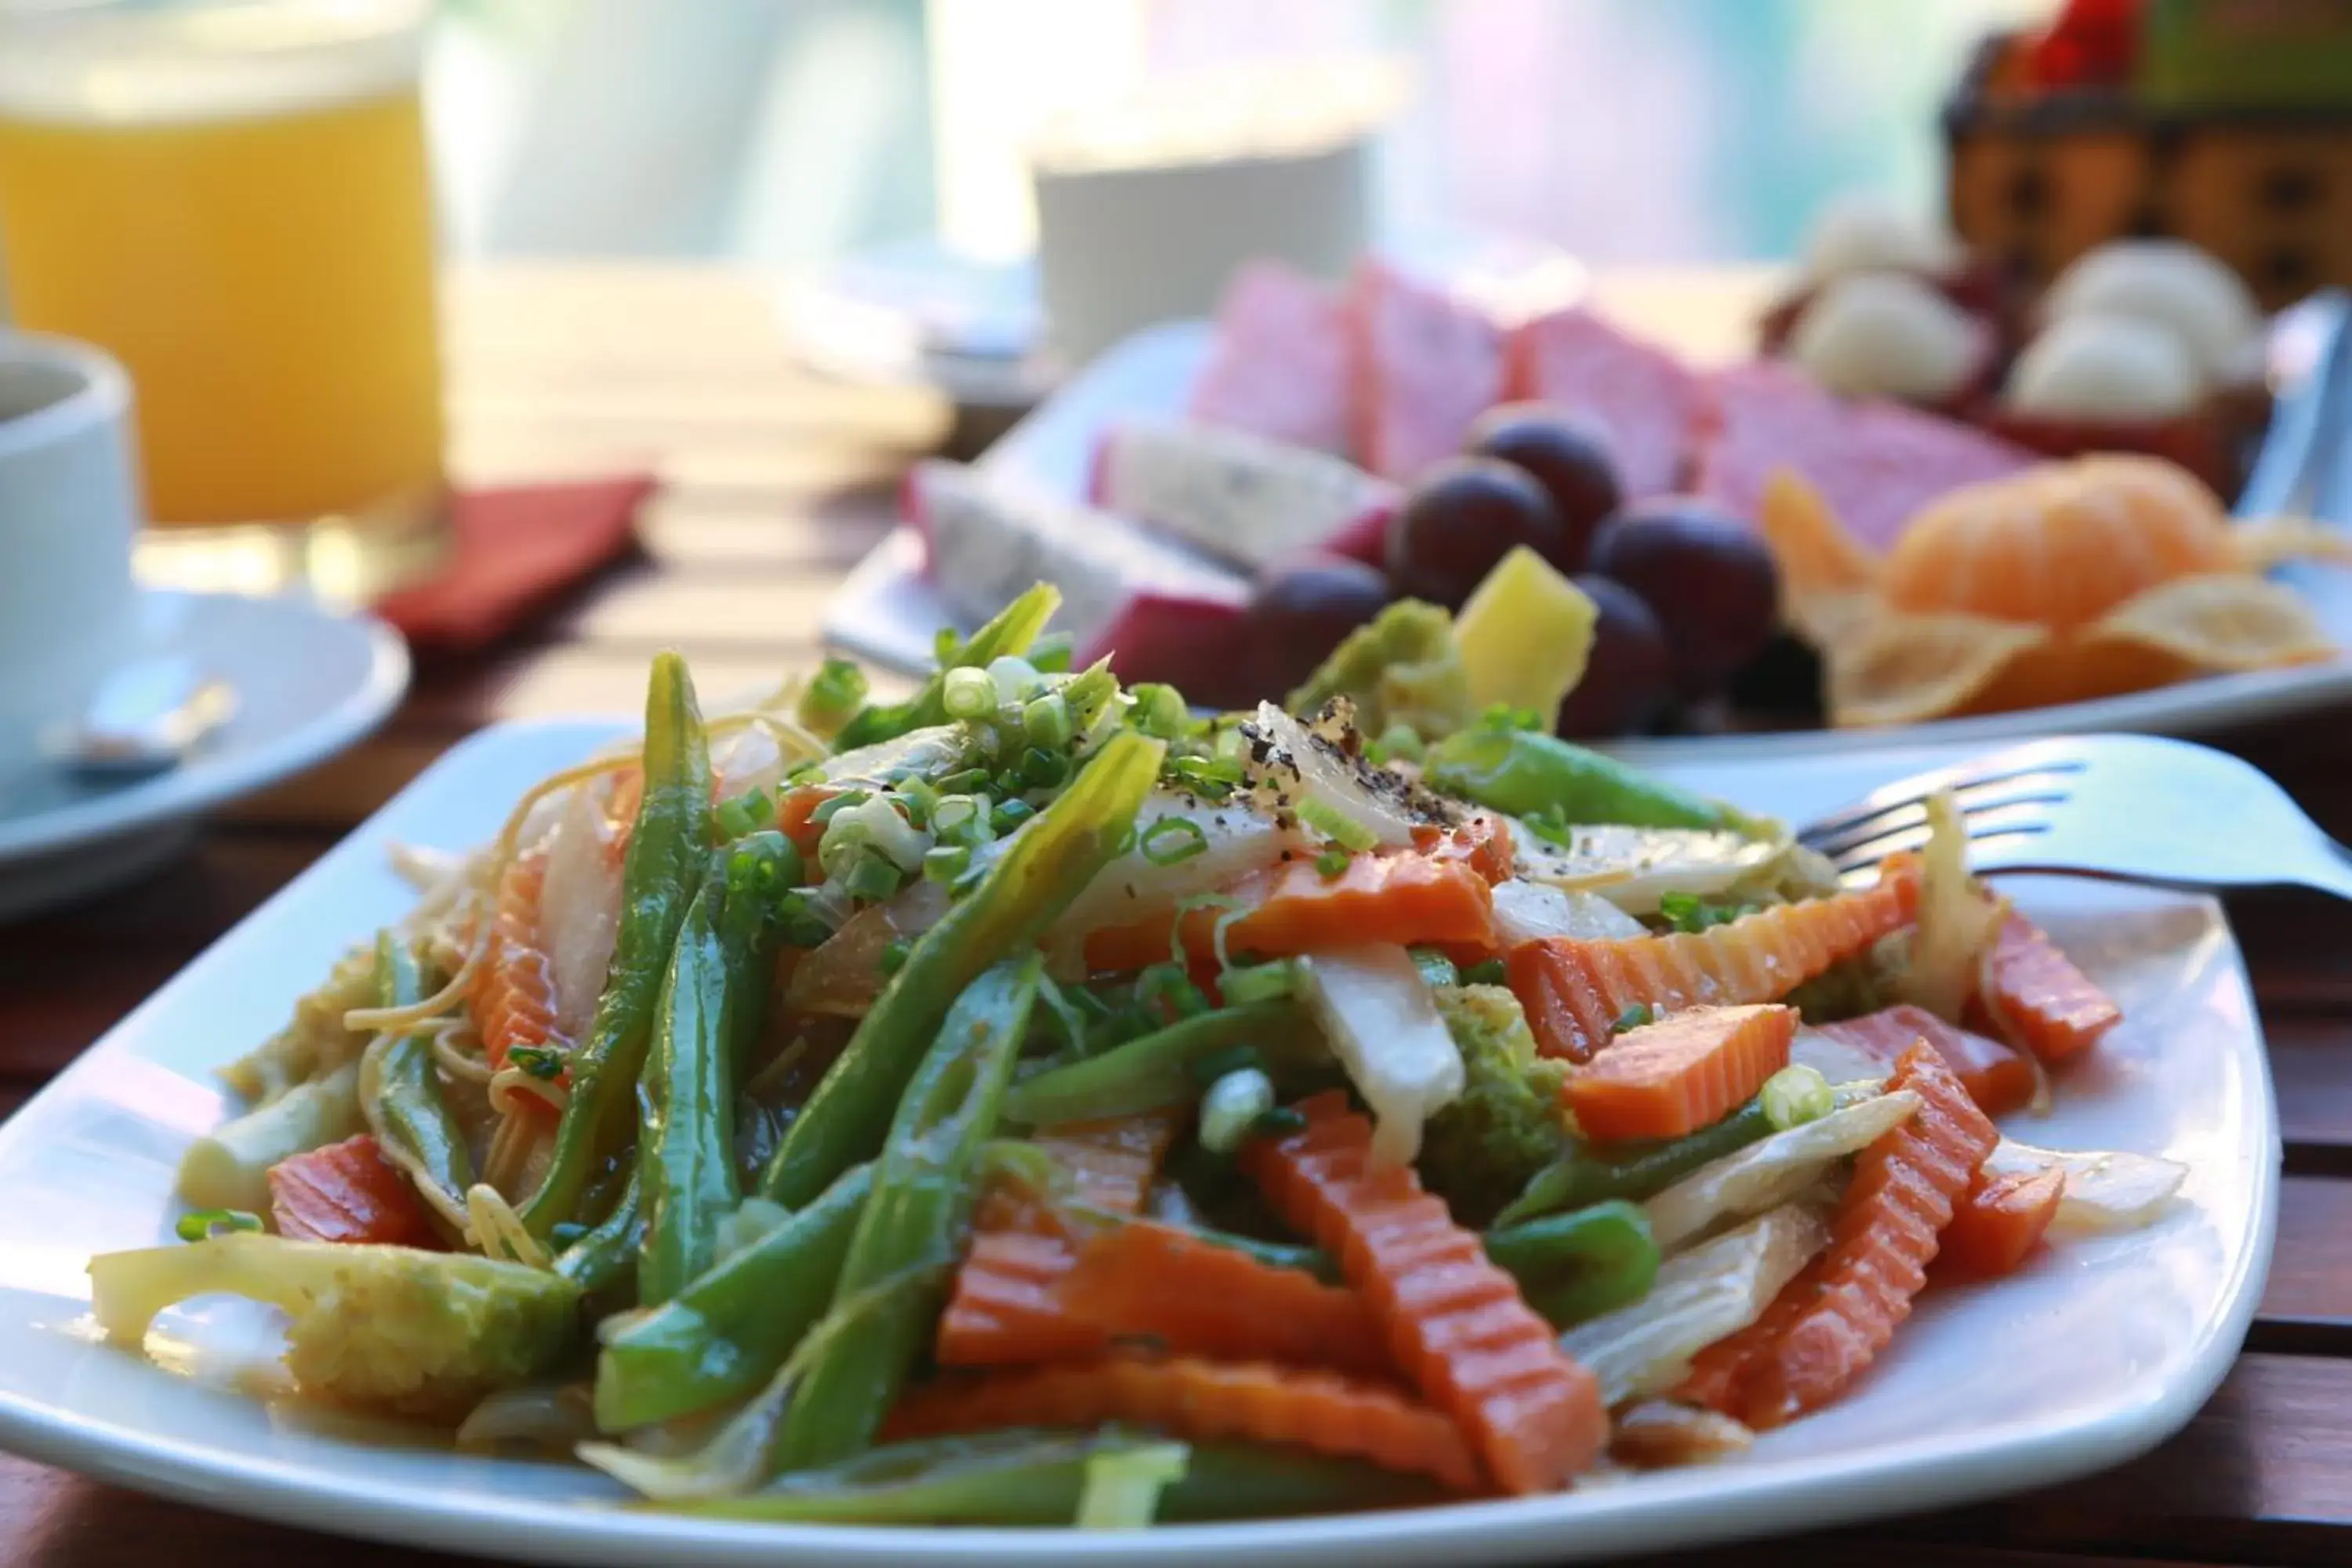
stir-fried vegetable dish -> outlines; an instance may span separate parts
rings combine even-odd
[[[1202,718],[1174,690],[1070,668],[1042,586],[969,638],[942,637],[932,679],[894,704],[838,661],[758,707],[705,719],[679,659],[655,661],[641,737],[539,783],[470,854],[404,854],[421,892],[410,915],[354,947],[279,1032],[225,1072],[247,1109],[186,1152],[179,1243],[92,1260],[97,1321],[128,1345],[185,1299],[230,1291],[284,1310],[291,1384],[310,1397],[443,1425],[468,1446],[576,1455],[658,1507],[753,1520],[1117,1526],[1366,1509],[1573,1488],[1601,1469],[1716,1460],[1854,1390],[1926,1291],[2017,1270],[2073,1234],[2147,1224],[2183,1173],[2141,1155],[2057,1152],[2004,1140],[1991,1120],[2042,1101],[2120,1016],[2095,984],[1965,864],[1956,818],[1938,802],[1929,849],[1845,887],[1780,828],[1555,739],[1538,716],[1399,702],[1362,648],[1283,708]],[[1412,656],[1433,680],[1454,655],[1437,611]]]

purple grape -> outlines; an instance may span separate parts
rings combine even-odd
[[[1256,695],[1278,700],[1307,679],[1347,634],[1374,618],[1391,599],[1389,581],[1379,570],[1360,561],[1308,553],[1269,565],[1255,589],[1245,623],[1247,647],[1234,649],[1226,666],[1247,672]]]
[[[1638,594],[1614,580],[1589,574],[1573,579],[1599,610],[1585,672],[1560,708],[1556,729],[1564,738],[1605,737],[1647,728],[1673,694],[1672,659],[1667,640],[1656,616]]]
[[[1516,545],[1527,544],[1550,561],[1563,550],[1564,530],[1548,495],[1535,479],[1522,469],[1491,458],[1448,458],[1430,467],[1411,488],[1390,526],[1386,556],[1389,574],[1398,593],[1458,609],[1496,563]]]
[[[1769,549],[1753,529],[1698,500],[1668,497],[1637,505],[1607,521],[1593,539],[1590,570],[1622,584],[1643,597],[1656,616],[1673,654],[1675,683],[1681,695],[1692,700],[1713,691],[1766,647],[1777,623],[1778,572]]]
[[[1497,405],[1473,425],[1466,448],[1472,454],[1504,460],[1529,474],[1547,492],[1562,528],[1558,552],[1546,556],[1561,572],[1572,574],[1584,569],[1593,531],[1622,502],[1622,486],[1605,435],[1589,421],[1551,405],[1535,403]]]

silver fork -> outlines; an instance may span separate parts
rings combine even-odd
[[[1969,763],[1899,780],[1799,828],[1798,840],[1827,856],[1843,877],[1856,878],[1891,853],[1918,848],[1927,841],[1926,801],[1940,789],[1952,792],[1969,840],[1969,864],[1979,872],[2053,871],[2201,889],[2301,885],[2352,900],[2352,851],[2330,837],[2266,774],[2235,756],[2186,742],[2143,735],[2116,734],[2041,740],[1996,752]]]

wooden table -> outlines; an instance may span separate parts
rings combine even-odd
[[[613,572],[491,657],[457,664],[422,663],[414,691],[383,732],[338,763],[234,813],[184,862],[148,882],[84,907],[0,930],[0,1113],[7,1110],[467,731],[503,718],[635,707],[647,655],[665,645],[687,650],[707,691],[747,689],[814,655],[820,607],[838,575],[887,530],[898,470],[947,430],[947,412],[921,395],[840,388],[794,372],[776,344],[768,286],[729,272],[567,267],[499,269],[457,279],[451,310],[457,461],[469,475],[520,477],[649,462],[667,484],[643,521],[646,559]],[[2123,1561],[2352,1563],[2352,913],[2314,897],[2278,895],[2232,902],[2268,1033],[2288,1146],[2276,1262],[2244,1355],[2214,1400],[2172,1442],[2120,1470],[2042,1494],[1692,1561],[1727,1563],[1976,1565],[1979,1568],[2095,1568]],[[417,1561],[419,1554],[343,1542],[161,1501],[0,1456],[0,1560],[25,1568],[201,1561],[225,1568],[331,1557],[347,1564]],[[1603,281],[1604,303],[1697,354],[1734,353],[1759,294],[1754,278],[1652,276]],[[2319,718],[2227,738],[2284,782],[2340,837],[2352,837],[2352,724]]]

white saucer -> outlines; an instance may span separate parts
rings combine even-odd
[[[379,724],[404,692],[410,669],[406,648],[397,631],[371,616],[334,613],[305,600],[150,590],[142,592],[138,654],[175,653],[236,687],[240,702],[236,717],[182,767],[125,785],[86,785],[55,774],[0,781],[0,920],[16,918],[131,878],[181,849],[199,814],[310,767],[351,744]]]

